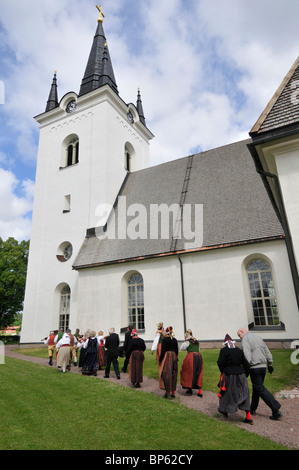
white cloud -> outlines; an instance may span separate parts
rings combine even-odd
[[[34,185],[32,181],[28,180],[22,182],[18,181],[13,173],[0,168],[0,179],[1,183],[0,188],[0,236],[4,241],[9,237],[13,237],[18,240],[30,239],[31,219],[31,215],[33,200],[33,193]],[[15,191],[19,191],[21,195],[17,196]]]

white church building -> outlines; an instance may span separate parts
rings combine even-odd
[[[149,345],[153,340],[158,322],[173,326],[177,340],[183,340],[186,329],[191,329],[203,348],[222,342],[226,332],[236,339],[237,328],[242,327],[259,334],[274,346],[289,345],[299,334],[299,57],[250,132],[249,139],[152,167],[150,163],[150,141],[154,137],[146,124],[139,90],[136,104],[124,102],[120,97],[103,28],[103,21],[100,16],[79,93],[69,92],[59,100],[55,73],[45,111],[35,118],[40,127],[40,133],[32,227],[21,339],[22,345],[37,343],[51,330],[79,328],[82,334],[88,328],[107,331],[111,326],[121,335],[131,323]]]

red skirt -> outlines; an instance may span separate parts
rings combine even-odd
[[[99,346],[98,349],[97,359],[98,363],[98,367],[101,367],[106,366],[106,360],[105,347],[103,346]]]
[[[183,388],[194,389],[201,389],[203,380],[203,360],[201,354],[198,352],[188,352],[186,356],[183,361],[180,373],[181,380],[181,384]]]

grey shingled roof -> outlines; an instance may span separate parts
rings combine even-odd
[[[250,135],[257,133],[262,133],[275,130],[285,126],[292,125],[299,122],[299,56],[293,66],[285,78],[280,86],[252,129]]]
[[[191,165],[184,204],[203,204],[203,244],[192,249],[207,249],[283,237],[283,230],[267,194],[261,178],[256,172],[252,158],[246,145],[252,140],[246,140],[188,157],[180,159],[129,174],[119,195],[126,197],[126,208],[137,203],[143,205],[150,214],[150,204],[164,204],[168,206],[181,203],[187,167]],[[172,237],[172,220],[170,219],[170,236],[166,239],[150,239],[150,223],[147,223],[147,237],[143,239],[111,239],[109,233],[113,225],[112,218],[108,224],[107,238],[101,239],[96,236],[90,236],[85,238],[74,264],[75,269],[134,259],[170,254],[174,248]],[[182,252],[186,249],[185,242],[191,240],[177,239],[175,249]],[[118,216],[120,212],[120,205],[115,206],[115,231],[118,235]],[[137,213],[132,217],[128,217],[127,222],[136,220]]]

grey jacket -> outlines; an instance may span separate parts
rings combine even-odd
[[[250,368],[267,367],[267,365],[272,365],[273,361],[272,355],[268,348],[260,336],[257,335],[250,332],[246,332],[242,340],[242,348],[245,356],[250,365]]]

